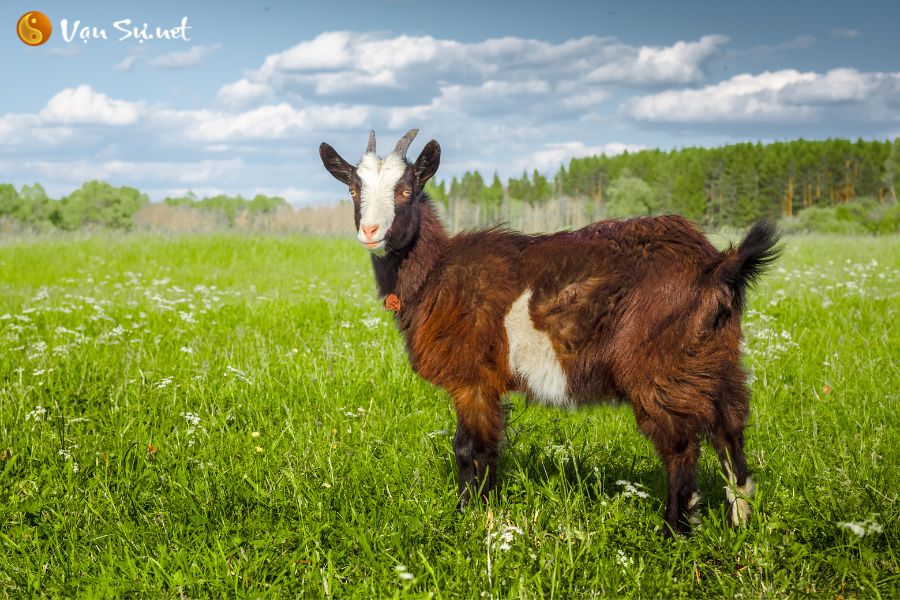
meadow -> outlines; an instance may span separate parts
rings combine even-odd
[[[758,490],[749,527],[734,531],[725,519],[723,480],[710,447],[704,448],[700,469],[701,522],[688,538],[662,538],[665,487],[662,467],[626,405],[601,404],[575,413],[526,404],[519,396],[509,397],[499,496],[493,504],[456,512],[456,474],[451,442],[456,421],[447,395],[417,378],[408,365],[402,341],[376,297],[366,252],[350,239],[224,234],[169,236],[129,235],[10,238],[0,242],[0,585],[1,597],[50,596],[564,598],[597,597],[899,597],[900,583],[900,237],[790,236],[782,260],[751,295],[745,322],[745,365],[752,375],[753,402],[746,449]]]

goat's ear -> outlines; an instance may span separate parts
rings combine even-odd
[[[333,147],[328,144],[323,142],[320,146],[319,154],[325,167],[333,177],[347,185],[351,183],[355,168],[340,156]]]
[[[440,154],[441,152],[439,143],[435,140],[431,140],[425,146],[416,160],[414,167],[414,171],[418,184],[422,187],[436,172],[440,163]]]

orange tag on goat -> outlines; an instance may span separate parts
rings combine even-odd
[[[384,305],[385,309],[396,312],[399,311],[401,306],[399,297],[396,294],[392,293],[386,297],[384,301]]]

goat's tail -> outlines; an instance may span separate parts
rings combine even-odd
[[[723,292],[730,298],[730,308],[740,313],[744,308],[746,289],[754,285],[757,280],[780,256],[783,247],[779,244],[780,234],[774,224],[765,218],[755,222],[742,242],[736,247],[732,246],[723,253],[723,261],[715,268],[715,275]]]

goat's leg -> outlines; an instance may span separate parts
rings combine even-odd
[[[454,402],[457,410],[458,422],[456,434],[454,438],[454,450],[459,471],[459,509],[464,508],[468,502],[473,489],[486,501],[496,484],[496,474],[499,443],[503,427],[502,413],[498,394],[487,393],[476,388],[467,388],[454,393]]]
[[[742,429],[730,432],[720,428],[715,431],[710,437],[718,455],[723,471],[728,481],[725,489],[731,523],[736,527],[747,524],[751,509],[749,501],[754,495],[754,482],[749,474],[744,451],[744,438]]]
[[[667,497],[665,518],[669,529],[666,533],[687,533],[690,529],[690,514],[699,499],[696,486],[696,475],[699,446],[696,436],[678,437],[674,440],[660,440],[656,441],[657,450],[665,466],[667,481]]]
[[[652,441],[665,469],[667,481],[667,496],[665,518],[667,525],[665,534],[685,533],[689,530],[692,513],[699,501],[696,484],[697,461],[699,456],[699,435],[697,422],[693,420],[675,418],[672,414],[661,408],[664,402],[659,401],[659,396],[651,393],[631,395],[632,404],[639,429]]]
[[[469,501],[469,492],[470,486],[473,486],[475,481],[475,466],[474,459],[475,453],[473,436],[464,424],[460,421],[457,426],[453,444],[458,470],[459,485],[458,500],[458,507],[461,511]]]

